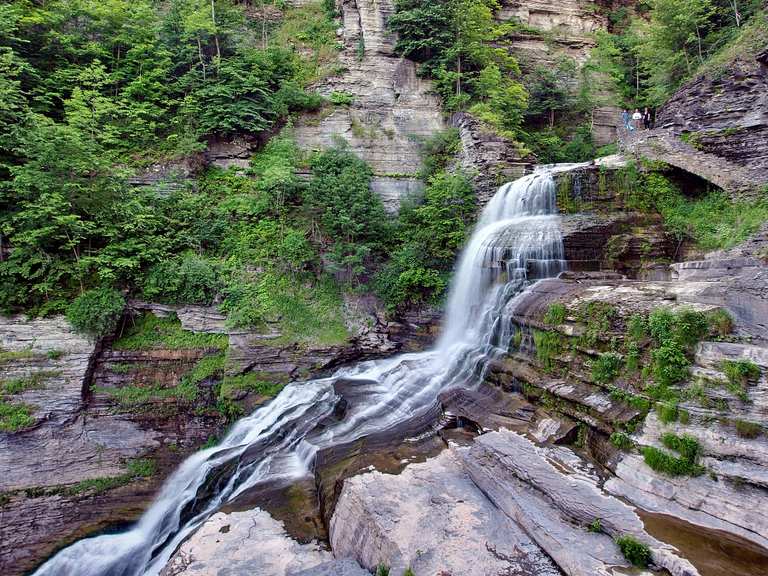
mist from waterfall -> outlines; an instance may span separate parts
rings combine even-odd
[[[244,492],[267,481],[294,481],[311,474],[315,455],[321,450],[394,429],[407,429],[407,424],[441,412],[437,395],[450,388],[478,386],[490,359],[506,352],[513,331],[503,312],[509,301],[535,279],[554,276],[565,268],[559,218],[556,213],[555,172],[571,169],[574,165],[544,167],[500,188],[483,211],[473,233],[458,262],[448,300],[442,333],[434,349],[343,367],[331,377],[289,384],[268,404],[239,420],[218,446],[197,452],[184,461],[166,482],[152,505],[130,530],[83,539],[60,551],[36,571],[34,576],[132,576],[158,574],[180,543],[211,515]],[[351,404],[342,420],[332,418],[339,398],[336,385],[343,380],[346,386],[358,386],[362,400]]]

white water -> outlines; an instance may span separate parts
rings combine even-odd
[[[572,168],[572,164],[545,168],[501,187],[482,213],[475,230],[460,259],[449,298],[443,332],[434,350],[367,362],[339,370],[333,377],[288,385],[272,402],[239,421],[218,446],[193,454],[173,473],[145,515],[129,531],[83,539],[59,552],[36,572],[34,576],[133,576],[158,574],[178,545],[220,507],[248,489],[268,481],[299,479],[311,473],[314,457],[319,449],[340,445],[392,429],[407,430],[407,424],[439,413],[438,394],[451,387],[472,387],[479,383],[489,359],[505,351],[512,333],[502,313],[506,304],[532,280],[555,275],[565,267],[552,173]],[[331,418],[339,396],[334,385],[342,381],[360,392],[341,421]]]

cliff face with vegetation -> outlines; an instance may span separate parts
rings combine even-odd
[[[316,470],[315,484],[265,496],[257,508],[215,515],[180,549],[163,573],[193,573],[193,559],[217,571],[223,555],[247,574],[363,574],[383,563],[421,575],[450,566],[456,573],[607,574],[616,566],[652,563],[672,574],[761,574],[767,560],[768,527],[757,511],[766,507],[766,341],[766,153],[768,108],[763,13],[745,5],[742,26],[723,25],[725,7],[685,24],[706,32],[696,47],[665,21],[664,2],[648,15],[588,2],[297,2],[285,5],[177,0],[165,3],[118,2],[103,9],[96,2],[5,3],[0,61],[6,105],[0,113],[0,173],[2,177],[0,249],[0,470],[0,569],[5,574],[24,574],[60,547],[80,537],[130,522],[144,510],[162,482],[184,457],[217,438],[233,421],[274,397],[286,382],[325,374],[344,363],[429,346],[457,252],[478,212],[501,183],[520,176],[538,161],[588,160],[614,137],[619,104],[659,104],[655,131],[624,140],[625,158],[611,157],[557,176],[567,274],[538,284],[504,314],[517,328],[508,354],[498,359],[477,390],[446,393],[440,429],[418,442],[327,458]],[[255,566],[250,549],[273,550],[276,559]],[[671,57],[698,49],[701,70]],[[327,540],[337,558],[313,544],[297,544],[292,538]],[[644,48],[639,24],[649,24],[652,50]],[[367,472],[369,465],[402,475]]]

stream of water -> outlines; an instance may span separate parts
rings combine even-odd
[[[428,351],[365,362],[338,370],[332,377],[289,384],[273,401],[238,421],[218,446],[195,453],[180,466],[167,481],[149,509],[132,528],[124,532],[83,539],[60,551],[36,571],[34,576],[120,576],[157,575],[179,544],[219,508],[261,483],[303,478],[310,474],[317,451],[399,428],[430,413],[438,413],[438,393],[455,386],[470,387],[479,384],[489,360],[507,350],[513,329],[502,309],[533,280],[555,275],[565,268],[553,173],[574,168],[574,164],[545,167],[501,187],[483,211],[471,237],[458,262],[448,302],[442,333],[435,347]],[[353,404],[341,420],[332,418],[339,399],[335,384],[342,380],[348,385],[365,385],[364,401]]]

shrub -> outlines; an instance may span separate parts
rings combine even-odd
[[[85,292],[76,298],[69,306],[66,313],[67,318],[76,330],[94,337],[102,337],[113,332],[116,328],[125,306],[125,297],[118,291],[107,287],[93,289]]]
[[[656,411],[661,422],[665,424],[668,424],[672,422],[677,421],[679,413],[678,412],[678,408],[676,404],[673,404],[664,402],[656,403]]]
[[[354,100],[354,95],[347,92],[339,91],[333,91],[329,97],[330,102],[335,105],[340,106],[349,106]]]
[[[220,272],[215,264],[206,258],[190,252],[185,254],[179,258],[162,262],[152,267],[149,271],[144,281],[143,290],[144,297],[150,300],[174,304],[210,304],[220,289]]]
[[[741,419],[736,419],[735,425],[738,436],[749,439],[755,439],[763,433],[763,429],[761,425],[756,423],[746,421]]]
[[[627,325],[627,336],[636,342],[640,341],[646,336],[648,328],[648,323],[644,316],[640,314],[633,314],[629,319]]]
[[[613,432],[610,437],[610,442],[617,448],[624,451],[630,451],[634,446],[634,444],[630,437],[624,432]]]
[[[534,344],[536,349],[536,356],[545,371],[551,371],[554,367],[553,357],[559,354],[562,349],[562,341],[560,333],[534,330],[533,335]]]
[[[717,336],[724,337],[733,331],[734,325],[733,320],[727,311],[721,308],[715,310],[708,313],[708,322],[712,330]]]
[[[543,321],[548,324],[554,326],[562,324],[565,320],[567,311],[565,306],[561,303],[553,303],[548,308],[543,318]]]
[[[661,344],[671,339],[674,333],[674,316],[672,312],[669,308],[658,308],[652,311],[648,319],[648,327],[650,334],[657,344]]]
[[[438,132],[420,142],[420,153],[423,166],[420,175],[423,179],[428,181],[431,177],[445,170],[448,165],[460,148],[460,143],[459,132],[457,128],[450,128]]]
[[[586,324],[584,332],[581,339],[586,346],[594,346],[609,333],[611,326],[611,320],[615,315],[615,309],[609,303],[598,301],[591,301],[580,306],[577,316],[579,321]]]
[[[721,369],[730,383],[736,386],[745,387],[751,380],[755,380],[759,378],[761,373],[759,366],[748,360],[738,360],[734,361],[728,360],[721,361]]]
[[[687,461],[693,463],[697,460],[701,450],[698,440],[694,437],[686,434],[679,436],[672,433],[665,433],[661,438],[663,445],[668,448],[676,451],[680,453],[682,458]]]
[[[683,475],[696,476],[704,473],[704,468],[696,463],[700,452],[699,442],[693,437],[689,435],[678,436],[669,432],[662,436],[661,440],[664,446],[680,453],[680,457],[675,457],[664,451],[652,446],[643,447],[642,451],[645,463],[654,470],[672,476],[679,476]]]
[[[8,402],[0,397],[0,432],[14,432],[28,427],[34,424],[35,420],[31,415],[32,407],[28,405]]]
[[[677,383],[685,379],[689,373],[690,362],[686,357],[682,348],[674,339],[667,342],[651,352],[652,363],[651,370],[654,379],[659,385],[668,386]]]
[[[596,533],[600,533],[602,532],[602,528],[601,523],[599,518],[596,518],[593,522],[589,524],[588,529],[591,532]]]
[[[690,348],[694,346],[702,339],[706,336],[709,327],[707,315],[701,312],[688,308],[682,308],[676,312],[674,316],[675,322],[675,336],[679,343],[685,347]]]
[[[592,378],[596,383],[603,384],[608,384],[614,381],[618,376],[620,372],[622,364],[622,356],[616,353],[609,352],[600,355],[598,359],[592,362],[591,366],[592,372]]]
[[[377,567],[376,569],[375,576],[389,576],[390,572],[390,568],[386,565],[384,563],[380,563]]]
[[[633,537],[629,535],[623,535],[616,539],[616,543],[624,556],[632,565],[642,568],[646,567],[650,564],[652,557],[649,547]]]
[[[628,373],[633,373],[637,371],[639,367],[640,355],[640,348],[637,342],[633,341],[629,341],[627,345],[626,358],[625,366]]]

